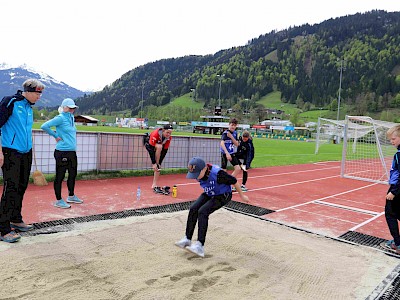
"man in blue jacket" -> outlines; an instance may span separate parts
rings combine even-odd
[[[23,91],[18,90],[16,94],[12,96],[7,96],[2,99],[0,103],[0,164],[3,174],[3,192],[0,204],[0,240],[11,243],[20,240],[20,235],[13,230],[26,231],[33,229],[32,225],[25,224],[21,214],[23,198],[28,185],[32,162],[32,136],[33,114],[32,106],[39,100],[45,87],[41,82],[35,79],[28,79],[23,84]]]

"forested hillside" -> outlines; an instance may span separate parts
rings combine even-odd
[[[82,112],[87,113],[107,114],[113,111],[130,110],[132,115],[137,115],[141,108],[141,98],[145,107],[151,105],[159,106],[167,103],[173,98],[189,92],[195,88],[195,98],[205,101],[206,106],[212,107],[218,103],[219,91],[223,107],[228,108],[245,99],[249,99],[250,109],[258,109],[256,101],[271,91],[277,90],[282,92],[282,102],[295,103],[304,110],[316,107],[337,107],[340,67],[342,63],[341,100],[352,108],[354,114],[364,114],[368,112],[378,112],[386,109],[400,106],[400,12],[371,11],[371,12],[331,19],[312,26],[307,24],[286,29],[278,32],[274,31],[249,41],[247,45],[219,51],[213,55],[203,56],[189,56],[152,62],[129,71],[103,90],[77,100]]]

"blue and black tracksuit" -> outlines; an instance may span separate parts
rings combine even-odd
[[[243,160],[243,164],[245,165],[247,170],[250,169],[252,160],[253,160],[255,153],[254,147],[253,144],[252,140],[250,137],[247,141],[243,141],[241,137],[239,138],[240,142],[237,153],[236,155],[238,159],[242,159]],[[242,185],[246,185],[248,177],[248,172],[243,170]]]
[[[398,220],[400,220],[400,146],[395,154],[392,163],[390,174],[389,182],[390,186],[387,193],[391,192],[395,196],[393,200],[386,200],[385,211],[385,216],[388,226],[390,232],[395,242],[396,246],[400,246],[400,236],[399,231]]]
[[[216,165],[208,165],[209,174],[203,177],[199,182],[204,191],[195,202],[191,205],[187,221],[186,232],[186,237],[191,240],[195,229],[196,223],[198,220],[198,241],[204,245],[208,226],[209,215],[211,214],[225,205],[232,199],[232,193],[231,186],[237,182],[236,178],[230,175]]]
[[[68,171],[68,176],[67,185],[69,196],[73,196],[74,194],[75,183],[77,174],[77,168],[78,164],[77,159],[76,148],[77,144],[76,139],[76,128],[73,114],[69,112],[62,112],[57,116],[50,120],[44,123],[41,127],[46,133],[55,138],[62,138],[57,143],[54,153],[54,157],[56,161],[56,176],[54,182],[54,188],[56,199],[61,201],[62,197],[61,193],[62,183],[65,177],[66,172]],[[50,128],[55,127],[55,132]]]
[[[4,162],[2,167],[4,183],[0,206],[0,234],[3,235],[7,234],[11,231],[10,222],[18,223],[23,222],[21,213],[23,197],[28,185],[32,162],[32,133],[33,115],[32,104],[22,95],[22,91],[18,91],[16,95],[4,97],[0,103],[0,126],[1,132],[2,150],[4,157]]]

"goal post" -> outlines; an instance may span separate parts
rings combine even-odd
[[[318,154],[321,146],[325,144],[333,144],[331,143],[339,144],[343,138],[344,130],[344,121],[339,121],[331,119],[323,118],[319,117],[318,120],[315,139],[316,141],[315,154]]]
[[[391,144],[386,135],[388,129],[398,124],[395,123],[375,120],[367,116],[346,116],[344,129],[342,158],[341,167],[341,176],[347,178],[387,184],[393,156],[397,150]]]

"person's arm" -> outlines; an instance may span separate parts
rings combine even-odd
[[[63,117],[57,116],[52,119],[42,124],[41,129],[43,130],[51,136],[55,138],[55,139],[59,138],[59,136],[56,132],[51,129],[51,127],[55,127],[61,125],[63,121],[62,118]]]
[[[3,126],[8,120],[12,112],[13,107],[12,105],[8,105],[11,99],[10,97],[4,97],[0,103],[0,167],[2,167],[4,162],[4,156],[2,150],[1,129]]]
[[[234,145],[237,147],[239,146],[239,141],[234,138],[236,137],[234,137],[232,132],[229,130],[227,130],[227,137],[231,139]]]
[[[230,185],[234,185],[242,200],[242,201],[247,202],[249,202],[249,198],[242,192],[240,185],[236,178],[229,174],[223,170],[220,170],[217,175],[217,183],[222,184]]]
[[[394,155],[393,164],[393,169],[397,170],[398,178],[396,178],[396,180],[392,182],[392,178],[391,177],[390,183],[390,187],[388,193],[386,197],[387,200],[393,200],[393,198],[399,194],[400,190],[400,163],[399,165],[400,157],[400,153],[398,152]]]

